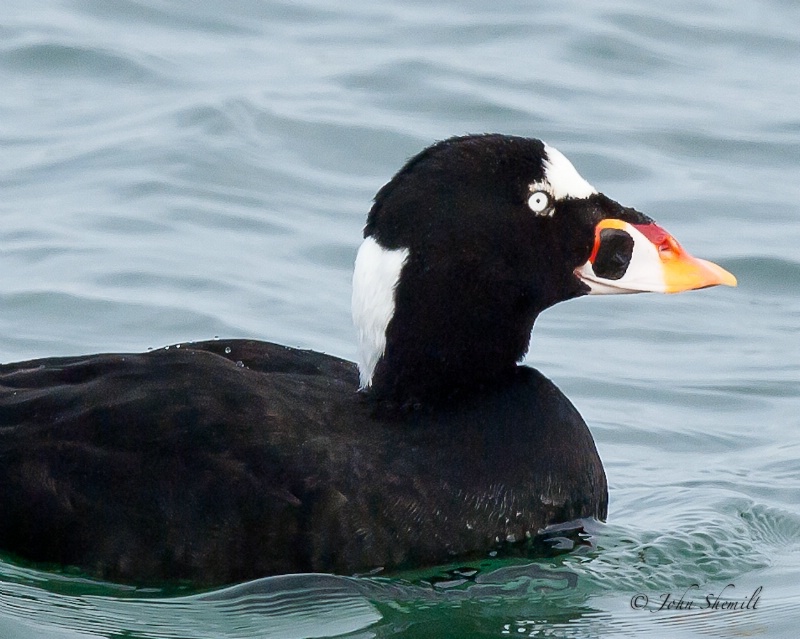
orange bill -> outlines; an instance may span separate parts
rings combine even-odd
[[[595,242],[589,260],[576,270],[576,275],[590,287],[590,294],[616,294],[646,292],[672,293],[720,285],[737,286],[736,278],[723,268],[711,262],[691,256],[669,233],[655,223],[643,224],[633,224],[617,219],[604,219],[598,223],[595,229]]]

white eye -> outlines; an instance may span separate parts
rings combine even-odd
[[[528,207],[535,213],[540,214],[546,211],[550,206],[550,197],[545,191],[535,191],[528,197]]]

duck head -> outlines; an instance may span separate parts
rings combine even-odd
[[[430,402],[501,382],[526,354],[534,321],[541,311],[559,302],[587,294],[613,294],[643,292],[676,292],[724,284],[735,287],[735,277],[717,265],[690,256],[671,235],[646,215],[606,197],[586,181],[563,154],[540,140],[492,134],[456,137],[435,144],[415,156],[377,193],[367,220],[363,243],[357,255],[353,281],[353,318],[358,331],[361,387],[376,397],[403,404]]]

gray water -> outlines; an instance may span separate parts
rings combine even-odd
[[[651,214],[693,253],[720,263],[739,277],[739,288],[685,294],[576,300],[547,311],[537,324],[528,361],[554,380],[578,407],[593,431],[610,480],[609,523],[592,528],[594,547],[536,562],[485,560],[476,578],[430,585],[428,572],[381,579],[303,575],[263,580],[209,593],[136,590],[0,560],[0,638],[174,637],[379,637],[796,636],[800,604],[800,178],[800,5],[792,0],[711,0],[668,3],[576,0],[561,2],[289,2],[246,0],[223,2],[3,0],[0,17],[0,361],[49,355],[146,349],[180,341],[249,336],[354,358],[349,302],[351,267],[371,197],[405,159],[434,140],[468,132],[495,131],[541,137],[564,152],[591,183],[615,199]],[[657,610],[666,596],[694,604],[690,609]],[[709,607],[719,594],[750,609]]]

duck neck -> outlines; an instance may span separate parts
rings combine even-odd
[[[536,288],[533,278],[522,276],[480,281],[492,275],[464,264],[441,265],[404,250],[386,251],[368,238],[359,252],[354,279],[354,318],[358,327],[361,344],[361,387],[375,399],[406,407],[447,402],[458,396],[502,384],[515,372],[518,362],[526,353],[534,322],[539,312],[552,303]],[[370,263],[367,277],[364,261],[368,256]],[[381,258],[378,268],[374,261]]]

